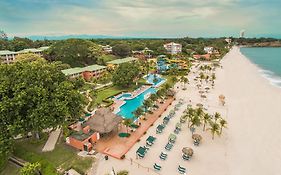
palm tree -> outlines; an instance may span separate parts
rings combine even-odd
[[[150,99],[146,99],[143,103],[143,104],[145,111],[146,113],[147,111],[147,109],[152,106],[152,101]]]
[[[215,134],[219,135],[220,133],[220,128],[219,124],[215,123],[217,122],[212,122],[211,120],[210,124],[210,128],[207,129],[210,130],[212,135],[212,139],[214,139]]]
[[[212,80],[215,80],[216,78],[215,73],[213,73],[212,76]]]
[[[214,115],[215,123],[219,118],[220,120],[221,116],[217,111]]]
[[[211,118],[209,114],[207,113],[205,113],[202,118],[203,124],[203,131],[205,131],[206,124],[209,122]]]
[[[123,123],[126,127],[127,131],[128,134],[128,131],[129,125],[130,127],[133,122],[131,119],[125,119],[124,118]]]
[[[202,108],[200,107],[195,110],[195,115],[197,115],[200,119],[202,117],[204,113]]]
[[[188,121],[188,127],[190,127],[190,122],[192,118],[194,115],[194,109],[192,108],[188,108],[186,112],[187,117]]]
[[[227,126],[227,121],[225,119],[221,119],[219,123],[220,123],[220,134],[222,134],[222,130],[223,128],[227,128],[226,124]]]
[[[144,112],[142,108],[140,107],[138,107],[133,113],[137,119],[138,118],[144,113],[142,112]]]
[[[158,98],[157,94],[151,94],[149,98],[151,101],[155,102]]]

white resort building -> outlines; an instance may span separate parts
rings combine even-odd
[[[173,54],[177,54],[182,52],[182,45],[177,43],[172,42],[170,43],[164,44],[164,48],[166,49],[168,53]]]
[[[102,46],[101,44],[101,46],[102,48],[105,53],[112,53],[112,47],[109,45]]]
[[[25,49],[17,52],[6,50],[1,50],[0,53],[0,59],[1,57],[0,63],[8,64],[12,63],[16,60],[16,56],[23,54],[30,53],[39,54],[37,55],[41,56],[43,55],[43,51],[49,48],[50,47],[41,47],[39,48],[35,48]]]
[[[204,47],[204,51],[209,54],[212,54],[214,50],[214,48],[212,47]]]

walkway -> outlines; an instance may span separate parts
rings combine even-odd
[[[100,152],[116,158],[119,159],[129,151],[134,145],[146,132],[153,124],[171,104],[174,100],[175,99],[171,98],[169,100],[168,98],[164,104],[159,104],[159,107],[153,114],[149,114],[146,116],[147,120],[146,121],[142,120],[141,121],[141,126],[134,132],[130,134],[132,135],[128,138],[120,138],[117,132],[112,138],[108,139],[102,139],[97,142],[96,149]],[[126,132],[126,128],[124,127],[118,132]]]
[[[60,127],[59,129],[58,127],[56,130],[51,132],[47,141],[44,146],[42,150],[42,152],[45,152],[54,150],[56,144],[60,135],[61,131]]]

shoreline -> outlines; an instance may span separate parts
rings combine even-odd
[[[279,124],[281,120],[280,116],[281,112],[280,106],[281,102],[281,94],[280,88],[270,84],[266,78],[260,75],[259,68],[254,64],[245,56],[241,53],[239,48],[235,47],[222,61],[223,69],[218,74],[218,82],[217,90],[223,92],[226,96],[229,108],[228,117],[229,129],[227,130],[228,138],[226,146],[227,154],[226,159],[228,171],[228,174],[234,175],[245,174],[251,175],[274,174],[279,174],[281,168],[272,162],[281,162],[281,153],[279,150],[281,143],[280,139],[275,138],[275,135],[281,131]]]
[[[250,63],[256,67],[259,74],[269,82],[269,84],[274,86],[278,88],[281,88],[281,76],[278,75],[274,72],[270,70],[262,68],[262,67],[254,62],[249,58],[241,52],[240,48],[239,46],[239,51],[243,57],[244,57],[248,60],[249,60]],[[262,47],[265,48],[277,48],[275,47]],[[251,47],[248,47],[248,48],[252,48]],[[253,48],[254,48],[256,47],[252,47]]]

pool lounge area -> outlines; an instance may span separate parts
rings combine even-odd
[[[143,104],[144,100],[150,96],[152,94],[157,92],[157,87],[158,87],[166,81],[165,79],[156,74],[149,74],[144,77],[147,81],[149,83],[153,85],[149,86],[143,86],[131,93],[128,92],[120,94],[115,97],[114,98],[116,103],[121,104],[115,109],[115,113],[127,119],[133,119],[134,117],[133,112],[139,107]]]
[[[125,99],[124,102],[125,102],[120,108],[119,112],[117,114],[125,118],[130,119],[134,117],[133,112],[140,106],[141,106],[146,98],[146,97],[151,96],[149,95],[157,92],[156,88],[152,87],[150,87],[140,94],[134,98],[130,99]]]

